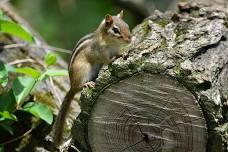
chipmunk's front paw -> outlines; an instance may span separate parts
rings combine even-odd
[[[90,89],[95,87],[95,82],[91,81],[87,82],[83,85],[83,87],[88,88]]]

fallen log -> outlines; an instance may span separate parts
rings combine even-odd
[[[104,68],[96,81],[96,85],[95,89],[84,90],[81,96],[81,112],[74,124],[72,131],[75,146],[82,151],[113,152],[134,151],[153,152],[158,151],[203,152],[207,151],[212,152],[222,152],[227,150],[228,144],[227,130],[228,110],[228,41],[227,37],[228,30],[227,17],[225,13],[214,6],[207,6],[202,4],[190,3],[182,3],[179,7],[179,13],[168,13],[164,14],[157,11],[151,16],[146,19],[133,30],[133,42],[124,50],[126,51],[125,58],[120,58],[110,65]]]

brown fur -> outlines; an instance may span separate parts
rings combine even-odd
[[[120,56],[120,52],[119,50],[122,45],[127,45],[130,41],[131,35],[127,24],[122,20],[123,12],[122,12],[116,16],[107,15],[96,31],[91,35],[85,37],[80,40],[76,46],[72,55],[71,60],[68,67],[71,86],[70,90],[68,91],[60,108],[60,110],[55,122],[54,127],[54,133],[53,152],[60,145],[63,132],[63,129],[68,110],[73,99],[75,94],[82,89],[84,84],[90,81],[94,81],[97,77],[100,70],[103,64],[108,64],[113,61],[113,57]],[[116,36],[111,31],[114,25],[119,27],[121,31],[120,35]]]

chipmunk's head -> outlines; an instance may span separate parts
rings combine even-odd
[[[102,22],[103,26],[104,36],[106,40],[113,43],[125,45],[130,43],[131,41],[131,35],[128,24],[123,20],[123,11],[120,12],[120,13],[115,16],[112,16],[108,14],[105,17],[104,21]]]

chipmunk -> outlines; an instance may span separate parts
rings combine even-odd
[[[60,108],[60,110],[55,122],[54,127],[54,138],[53,140],[54,148],[57,148],[61,143],[64,125],[67,113],[69,109],[71,103],[76,93],[80,92],[84,87],[92,88],[96,86],[94,82],[97,77],[100,70],[104,64],[106,65],[111,63],[115,58],[121,56],[120,49],[121,47],[126,45],[131,42],[131,34],[128,25],[124,22],[123,17],[123,11],[122,11],[114,17],[108,14],[105,17],[105,18],[100,24],[96,31],[92,33],[87,35],[78,41],[74,49],[68,66],[70,82],[70,88],[65,97]]]

